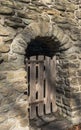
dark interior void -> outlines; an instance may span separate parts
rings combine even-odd
[[[31,41],[26,50],[26,57],[34,56],[35,54],[35,56],[38,55],[42,55],[51,57],[55,55],[59,50],[58,51],[59,47],[59,42],[55,40],[51,40],[53,39],[48,37],[40,38],[42,37],[37,37],[36,39],[32,40]]]

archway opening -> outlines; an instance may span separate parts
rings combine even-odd
[[[56,63],[57,55],[59,51],[59,45],[60,45],[58,41],[53,41],[55,40],[50,37],[38,37],[34,40],[31,40],[31,41],[26,50],[25,60],[27,73],[28,76],[27,79],[28,84],[27,91],[30,101],[29,99],[29,108],[28,108],[30,119],[32,119],[39,116],[43,116],[47,114],[51,114],[57,111],[56,100],[56,82],[55,84],[57,70],[56,69]]]

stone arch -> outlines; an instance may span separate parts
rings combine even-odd
[[[12,64],[11,64],[14,69],[13,70],[19,70],[20,73],[20,71],[26,74],[28,73],[25,71],[26,70],[21,68],[25,68],[24,60],[27,47],[30,43],[33,38],[33,40],[36,39],[38,37],[42,38],[47,37],[55,40],[59,42],[59,51],[63,51],[64,53],[63,57],[58,56],[57,65],[56,72],[57,70],[57,77],[56,82],[57,82],[56,86],[57,94],[57,104],[61,114],[64,113],[66,117],[68,115],[66,114],[62,111],[64,109],[60,106],[63,105],[67,110],[66,104],[64,104],[64,103],[59,105],[59,100],[61,103],[62,97],[65,103],[66,102],[66,95],[63,94],[67,94],[67,87],[69,91],[68,93],[70,94],[71,89],[70,86],[70,82],[67,78],[66,76],[68,75],[68,69],[69,61],[70,60],[66,59],[66,55],[69,55],[71,52],[71,54],[76,51],[76,47],[75,49],[72,41],[69,36],[64,33],[56,24],[52,23],[52,24],[48,22],[44,21],[39,21],[41,22],[36,22],[32,23],[24,29],[21,33],[16,36],[11,45],[9,54],[9,58],[10,62],[12,59]],[[28,81],[24,80],[24,82],[27,88],[27,82]],[[71,66],[73,65],[74,67],[74,64],[70,64]],[[24,77],[25,80],[26,79],[25,76],[22,77]],[[70,99],[68,102],[70,103]],[[11,71],[12,69],[10,67]],[[24,79],[23,78],[21,79],[22,80]],[[69,108],[70,110],[70,105]],[[17,67],[18,65],[18,69]],[[65,70],[64,68],[65,66]],[[15,75],[16,77],[16,74]]]
[[[50,38],[55,39],[60,43],[60,47],[59,50],[67,50],[71,48],[72,48],[73,43],[72,42],[72,41],[69,36],[64,33],[62,29],[59,28],[56,24],[47,22],[45,21],[42,21],[38,22],[34,22],[32,23],[24,29],[21,33],[16,36],[11,45],[11,46],[9,54],[9,59],[15,59],[15,57],[18,58],[19,56],[19,55],[23,58],[24,58],[25,52],[26,49],[28,45],[31,41],[33,39],[34,39],[39,36],[40,37],[52,37]]]

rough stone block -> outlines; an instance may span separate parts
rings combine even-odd
[[[4,122],[7,118],[4,114],[1,114],[0,117],[0,123]]]
[[[75,53],[70,55],[67,57],[69,60],[76,60],[78,57],[77,53]]]
[[[14,79],[14,71],[13,71],[9,73],[7,75],[8,80],[9,79]]]
[[[70,82],[71,85],[76,86],[78,86],[78,78],[75,77],[71,79]],[[77,88],[78,87],[76,87],[76,88]]]
[[[22,46],[17,45],[17,41],[15,45],[15,42],[13,45],[12,43],[13,52],[19,54],[24,55],[25,53],[25,48],[21,47]]]
[[[12,27],[17,29],[17,28],[21,27],[22,28],[26,27],[26,26],[23,22],[21,23],[14,21],[16,22],[12,21],[11,21],[7,19],[6,19],[4,23],[5,23],[5,25]]]
[[[6,77],[5,73],[0,73],[0,80],[2,80],[6,79]]]
[[[56,37],[57,37],[59,30],[59,28],[58,27],[54,25],[53,28],[53,36]]]
[[[59,16],[57,16],[51,19],[57,23],[67,24],[66,23],[68,22],[66,18],[67,17],[62,17],[58,15]]]
[[[0,48],[0,52],[2,53],[6,53],[10,51],[10,47],[7,45],[1,45]]]
[[[14,14],[14,10],[8,7],[4,6],[1,6],[0,4],[0,14],[10,15]]]
[[[4,62],[8,62],[9,61],[9,57],[8,54],[4,54],[3,57]]]
[[[22,18],[35,20],[38,18],[38,14],[36,12],[32,12],[28,13],[30,12],[25,12],[19,11],[17,14],[18,16]]]
[[[61,42],[61,44],[63,44],[64,46],[64,44],[69,42],[69,37],[65,34]]]
[[[5,62],[4,62],[0,64],[0,71],[4,71],[17,70],[21,68],[24,68],[25,67],[24,63],[20,62],[22,63],[14,62],[16,63],[12,63],[8,62],[7,64],[7,61],[5,65]]]
[[[13,0],[9,0],[5,1],[1,1],[1,3],[3,6],[10,7],[10,8],[20,10],[24,8],[24,3],[18,2],[20,1],[14,1],[13,3]]]
[[[80,76],[81,76],[81,70],[80,68],[77,72],[77,75]]]
[[[78,77],[78,80],[80,86],[81,84],[81,77]]]
[[[79,68],[80,64],[78,61],[76,63],[72,63],[72,62],[69,63],[69,67],[72,68],[76,69]]]
[[[79,19],[81,19],[81,10],[77,11],[76,12],[76,17]]]
[[[81,117],[80,116],[79,117],[71,118],[67,118],[74,124],[79,124],[81,121]]]

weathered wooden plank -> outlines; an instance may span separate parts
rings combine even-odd
[[[45,113],[48,114],[51,112],[50,109],[50,92],[51,94],[50,87],[50,82],[51,84],[50,80],[51,76],[50,78],[50,58],[46,56],[45,59],[45,71],[46,85],[46,92],[45,96],[46,94],[45,101]]]
[[[43,62],[39,62],[38,71],[38,100],[41,101],[39,100],[44,100],[44,94],[43,96],[44,90],[44,63]],[[45,103],[41,102],[38,104],[38,115],[41,116],[44,114],[43,108],[43,104]],[[38,60],[44,60],[44,56],[40,56],[39,55]]]
[[[27,94],[29,97],[29,77],[28,77],[30,72],[28,72],[28,62],[27,64],[28,58],[26,58],[26,65],[27,77],[26,75],[27,79]]]
[[[34,62],[33,61],[30,65],[30,97],[29,102],[34,102],[36,99],[36,63]],[[30,108],[30,119],[32,119],[36,117],[36,105],[31,105]],[[36,60],[36,58],[37,57],[33,56],[29,59],[32,60]]]
[[[31,105],[33,105],[37,104],[38,106],[39,103],[43,103],[44,102],[43,98],[42,100],[37,100],[33,102],[31,102],[30,101],[29,106]]]
[[[50,65],[51,79],[51,91],[50,95],[51,101],[52,107],[51,105],[52,109],[52,112],[55,112],[57,110],[56,103],[56,90],[55,92],[56,88],[55,89],[56,85],[55,81],[56,77],[56,56],[54,56],[51,60]]]
[[[26,58],[26,65],[27,77],[27,94],[29,97],[30,93],[30,63],[29,65],[27,61],[30,59]],[[28,106],[27,111],[28,109],[28,116],[30,119],[30,109],[28,104],[27,108]],[[28,101],[29,103],[29,100]]]
[[[28,60],[25,62],[29,63],[36,62],[34,63],[44,62],[44,60]]]

